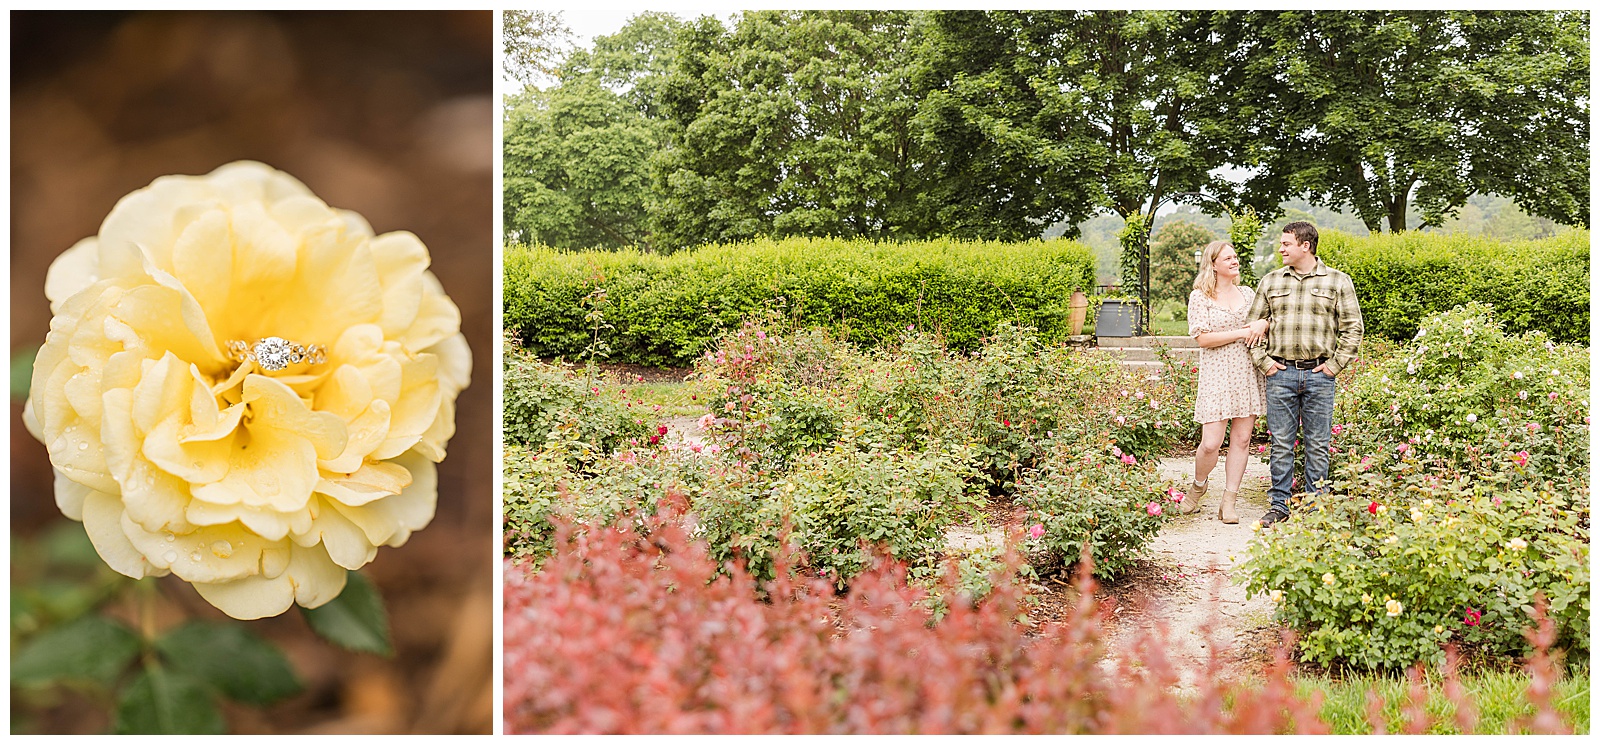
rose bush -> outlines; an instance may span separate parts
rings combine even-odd
[[[711,479],[711,464],[687,452],[658,446],[625,449],[605,455],[597,455],[590,446],[578,439],[554,439],[535,451],[513,443],[506,446],[503,455],[502,511],[504,518],[504,553],[539,563],[551,550],[556,518],[581,525],[603,525],[619,522],[632,524],[655,512],[657,502],[669,492],[697,495]]]
[[[535,358],[522,349],[509,333],[502,339],[502,431],[506,442],[536,449],[551,441],[576,441],[588,446],[571,448],[568,452],[576,457],[596,453],[607,454],[626,447],[629,443],[647,441],[656,425],[624,399],[625,391],[599,375],[586,370],[581,375],[570,365],[559,362],[546,363]]]
[[[1311,660],[1396,669],[1417,660],[1438,661],[1445,642],[1456,642],[1494,656],[1525,651],[1521,635],[1538,593],[1546,598],[1563,647],[1586,654],[1589,645],[1588,540],[1589,522],[1588,351],[1550,342],[1542,333],[1506,334],[1487,306],[1475,303],[1424,318],[1413,341],[1372,353],[1364,347],[1365,362],[1346,371],[1333,432],[1331,495],[1298,512],[1295,520],[1252,543],[1250,590],[1274,597],[1278,619],[1301,630],[1301,650]]]
[[[1424,318],[1415,338],[1359,372],[1339,404],[1334,445],[1340,453],[1394,451],[1403,446],[1415,457],[1440,461],[1442,465],[1460,465],[1472,460],[1524,458],[1526,468],[1549,479],[1589,481],[1589,351],[1583,347],[1552,343],[1543,333],[1506,334],[1488,305],[1473,303]]]
[[[1444,659],[1443,645],[1451,641],[1494,656],[1526,652],[1522,630],[1529,625],[1536,595],[1543,595],[1556,626],[1558,646],[1585,657],[1589,648],[1589,510],[1587,485],[1571,484],[1559,490],[1515,465],[1489,462],[1453,473],[1408,455],[1380,455],[1343,462],[1333,473],[1333,495],[1297,512],[1294,519],[1254,539],[1246,565],[1250,593],[1272,597],[1277,620],[1301,631],[1299,646],[1306,658],[1324,664],[1340,662],[1371,669],[1400,669],[1420,660],[1432,664]]]
[[[239,161],[204,176],[166,176],[118,201],[96,236],[81,241],[53,262],[45,287],[55,317],[36,359],[24,421],[43,443],[57,472],[56,500],[64,515],[80,521],[106,564],[131,578],[176,574],[222,611],[241,620],[276,615],[293,604],[316,608],[342,592],[347,572],[371,562],[379,545],[399,546],[431,520],[436,503],[435,470],[454,431],[454,401],[470,377],[471,362],[457,310],[429,269],[428,249],[410,232],[375,234],[358,214],[329,208],[294,178],[258,163]],[[324,347],[326,361],[283,368],[230,356],[228,343],[268,337]]]
[[[1027,523],[1036,526],[1030,536],[1029,546],[1044,555],[1038,566],[1067,566],[1078,560],[1085,543],[1089,545],[1096,575],[1108,579],[1129,568],[1181,503],[1180,493],[1163,487],[1152,461],[1142,461],[1107,441],[1094,444],[1054,444],[1037,469],[1028,472],[1019,484],[1016,502],[1027,511]]]

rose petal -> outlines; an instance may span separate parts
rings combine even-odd
[[[119,499],[114,495],[91,490],[84,501],[82,514],[85,530],[97,552],[111,569],[136,580],[148,576],[165,576],[168,572],[151,565],[129,540],[123,529],[123,508]]]
[[[242,620],[251,620],[280,614],[296,603],[309,608],[317,607],[336,597],[342,590],[346,581],[346,571],[332,562],[321,546],[309,548],[292,546],[289,564],[281,574],[256,576],[236,581],[216,584],[198,582],[193,584],[202,597],[231,617]]]
[[[51,311],[55,313],[66,299],[95,284],[99,279],[98,239],[92,237],[81,240],[55,259],[48,270],[45,285],[45,295],[51,302]]]
[[[435,512],[437,497],[436,469],[433,463],[412,451],[395,459],[394,464],[404,465],[413,480],[400,494],[373,501],[361,506],[348,506],[336,501],[331,504],[353,523],[362,529],[371,543],[377,545],[400,546],[407,540],[411,532],[422,529],[430,522]]]
[[[293,536],[297,545],[310,547],[321,543],[332,561],[345,569],[356,570],[370,562],[376,555],[377,547],[367,539],[363,531],[343,515],[329,500],[318,497],[311,531]]]

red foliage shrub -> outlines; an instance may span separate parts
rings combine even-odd
[[[1524,630],[1524,635],[1535,649],[1525,667],[1531,678],[1530,686],[1526,694],[1527,698],[1535,707],[1535,713],[1527,720],[1513,724],[1513,732],[1526,730],[1536,734],[1572,734],[1573,730],[1562,718],[1555,708],[1553,692],[1554,685],[1558,678],[1557,665],[1549,651],[1557,637],[1556,623],[1547,615],[1545,600],[1541,597],[1536,602],[1534,613],[1535,628]]]
[[[885,561],[854,579],[846,593],[838,594],[826,579],[791,577],[789,557],[779,557],[778,579],[760,588],[740,567],[720,568],[680,526],[669,509],[642,533],[625,528],[559,531],[556,551],[536,574],[509,564],[505,592],[505,712],[507,733],[1243,733],[1326,732],[1317,716],[1321,702],[1297,700],[1281,655],[1261,687],[1221,682],[1217,658],[1191,695],[1172,695],[1178,676],[1158,643],[1147,640],[1139,656],[1141,670],[1105,666],[1088,574],[1079,577],[1084,601],[1064,623],[1047,625],[1031,636],[1019,622],[1022,588],[1004,579],[976,606],[956,599],[941,622],[931,623],[924,591],[907,583],[903,566]]]

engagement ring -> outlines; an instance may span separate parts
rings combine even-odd
[[[326,349],[320,345],[305,346],[279,337],[272,336],[261,339],[253,344],[238,340],[231,340],[226,344],[230,358],[242,362],[253,359],[262,370],[272,372],[282,370],[293,364],[304,362],[312,365],[320,364],[326,360]]]

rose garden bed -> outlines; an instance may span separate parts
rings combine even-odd
[[[506,554],[533,583],[574,544],[555,525],[616,525],[645,536],[660,530],[661,504],[682,502],[675,520],[721,573],[750,577],[750,598],[771,596],[761,583],[818,578],[848,598],[873,574],[879,555],[897,561],[931,621],[975,604],[1016,602],[1016,617],[1027,618],[1032,584],[1067,577],[1085,547],[1099,578],[1123,575],[1170,517],[1181,493],[1155,473],[1152,456],[1192,445],[1192,371],[1170,363],[1156,381],[1144,379],[1098,357],[1040,344],[1028,329],[1002,325],[973,352],[956,353],[914,328],[882,351],[863,352],[816,330],[794,330],[754,321],[723,337],[699,362],[682,392],[703,409],[704,435],[685,442],[626,383],[580,369],[538,362],[507,347],[506,433],[522,433],[506,444]],[[1477,669],[1499,668],[1525,657],[1534,647],[1521,633],[1539,603],[1552,618],[1550,643],[1586,685],[1588,597],[1587,351],[1527,335],[1505,335],[1483,307],[1468,307],[1426,320],[1419,340],[1365,348],[1361,365],[1342,378],[1332,497],[1302,507],[1288,526],[1252,541],[1248,563],[1250,592],[1271,597],[1276,621],[1298,633],[1293,655],[1325,670],[1401,671],[1419,662],[1437,670],[1448,647],[1460,649]],[[998,548],[953,553],[942,538],[954,526],[982,526],[997,499],[1023,511],[1012,561]],[[1012,601],[990,599],[998,586],[1018,588]]]

